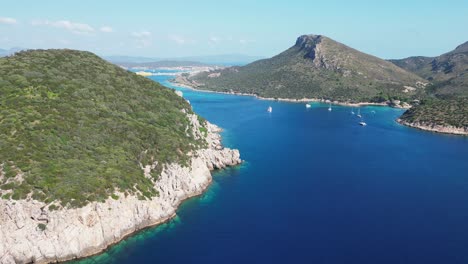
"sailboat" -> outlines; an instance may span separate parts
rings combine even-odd
[[[368,125],[364,122],[364,121],[361,115],[359,113],[358,117],[359,115],[360,119],[359,125],[364,126]]]
[[[355,114],[354,109],[353,107],[351,113],[353,116]]]
[[[361,114],[360,113],[360,108],[358,108],[358,112],[357,117],[362,118]]]
[[[329,105],[328,111],[332,111],[331,104],[330,102]]]
[[[270,105],[267,110],[270,114],[272,111],[272,107]]]

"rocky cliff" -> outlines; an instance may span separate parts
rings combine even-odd
[[[81,208],[73,209],[49,210],[45,203],[33,200],[6,200],[0,199],[0,263],[45,263],[63,261],[88,256],[101,252],[109,246],[121,240],[128,235],[146,227],[159,224],[175,216],[177,208],[182,201],[190,197],[201,194],[208,186],[212,179],[210,170],[219,169],[241,163],[239,151],[223,148],[220,141],[219,128],[214,125],[206,123],[207,130],[205,135],[198,129],[201,127],[195,115],[188,115],[194,126],[194,133],[206,137],[207,147],[190,154],[191,158],[190,165],[186,167],[176,164],[167,164],[160,176],[154,182],[154,188],[158,191],[159,195],[150,199],[139,200],[136,195],[126,195],[122,193],[116,192],[113,198],[109,197],[104,203],[94,202]],[[154,165],[141,166],[146,176],[150,177],[151,171]]]
[[[432,123],[414,122],[409,122],[402,119],[397,119],[397,122],[404,125],[415,128],[419,129],[433,132],[449,134],[462,135],[468,135],[468,128],[466,127],[459,127],[448,125],[441,125]]]

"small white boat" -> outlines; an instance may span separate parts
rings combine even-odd
[[[368,125],[364,122],[362,121],[358,123],[360,124],[358,125],[364,126]]]
[[[361,114],[360,113],[360,108],[358,108],[358,112],[357,116],[358,118],[362,118]]]
[[[306,108],[311,108],[311,104],[309,103],[307,103],[306,106]]]
[[[267,110],[270,114],[272,111],[272,107],[270,105]]]
[[[355,114],[354,109],[353,107],[351,113],[353,116]]]
[[[330,102],[329,106],[328,111],[332,111],[331,104]]]

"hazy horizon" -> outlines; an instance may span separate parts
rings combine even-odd
[[[369,0],[363,0],[351,3],[336,0],[326,2],[292,1],[271,4],[267,1],[258,1],[254,3],[244,0],[233,3],[221,3],[210,0],[193,3],[178,3],[141,1],[134,5],[127,3],[98,3],[88,0],[77,2],[49,0],[29,3],[27,10],[18,2],[4,3],[0,15],[0,48],[22,47],[31,49],[44,48],[65,48],[87,50],[103,56],[127,56],[165,58],[220,55],[225,54],[241,54],[250,56],[271,57],[292,46],[297,37],[304,34],[321,34],[359,50],[386,59],[413,56],[435,56],[449,51],[468,40],[465,27],[468,23],[468,2],[454,0],[447,3],[429,3],[418,0],[410,2],[396,1],[389,3],[375,3]]]

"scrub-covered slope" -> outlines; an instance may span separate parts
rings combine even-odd
[[[327,98],[342,101],[385,101],[391,98],[411,98],[424,91],[424,80],[416,75],[406,71],[385,60],[366,54],[321,35],[303,35],[298,38],[295,45],[278,55],[271,58],[257,61],[242,67],[234,67],[216,71],[201,73],[189,78],[189,84],[201,89],[229,92],[238,92],[256,94],[263,97],[293,98]]]
[[[91,201],[103,201],[117,191],[128,194],[132,193],[143,199],[158,195],[152,183],[163,169],[163,164],[176,163],[183,164],[189,161],[188,153],[207,144],[204,140],[196,139],[191,131],[192,124],[186,114],[192,113],[190,105],[172,91],[146,78],[135,75],[101,59],[92,53],[72,50],[36,50],[21,52],[9,57],[0,58],[0,195],[4,199],[20,199],[31,198],[48,203],[55,202],[51,207],[61,206],[80,207]],[[142,166],[157,163],[152,179],[144,176]]]

